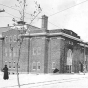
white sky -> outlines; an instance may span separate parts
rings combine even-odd
[[[41,15],[45,15],[44,14],[50,17],[47,19],[49,20],[48,27],[48,29],[54,29],[63,28],[72,30],[78,34],[78,35],[82,37],[80,38],[86,41],[88,41],[88,24],[87,26],[88,22],[88,1],[84,3],[70,9],[64,11],[55,15],[51,16],[49,15],[51,15],[58,12],[70,7],[86,0],[26,0],[27,2],[26,13],[32,14],[35,9],[35,6],[34,1],[38,1],[36,2],[41,5],[42,11],[42,13],[33,21],[32,25],[34,25],[40,27],[41,27]],[[14,17],[10,15],[8,15],[10,14],[15,15],[13,16],[20,17],[19,12],[13,9],[11,9],[7,7],[0,5],[0,9],[5,9],[5,11],[9,13],[9,14],[6,14],[8,13],[3,12],[5,13],[0,13],[0,27],[8,26],[6,25],[8,24],[12,25],[13,21],[12,23],[12,18],[16,18]],[[12,6],[14,8],[18,9],[20,8],[16,8],[15,5],[16,4],[17,6],[17,3],[18,5],[17,0],[0,0],[0,4],[3,4],[11,7]],[[25,16],[25,21],[28,23],[30,23],[30,17],[31,19],[30,15],[26,14],[25,13],[26,18]],[[16,20],[20,20],[17,18],[16,19]],[[50,24],[52,23],[55,25]]]

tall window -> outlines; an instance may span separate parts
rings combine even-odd
[[[35,70],[36,70],[36,62],[33,62],[32,65],[32,69]]]
[[[13,38],[12,36],[9,36],[9,42],[12,42]]]
[[[41,53],[41,47],[34,47],[33,50],[33,55],[40,55]]]
[[[37,53],[36,47],[34,47],[33,50],[33,55],[36,55]]]
[[[5,61],[5,65],[9,64],[7,63],[9,62]]]
[[[7,58],[8,55],[8,51],[6,47],[5,49],[5,55]]]
[[[72,56],[72,50],[70,48],[67,53],[67,65],[72,65],[72,58],[73,54]]]
[[[9,61],[9,69],[11,69],[11,61]]]
[[[15,47],[13,50],[13,57],[16,57],[17,55],[17,49]]]
[[[9,50],[9,57],[13,56],[12,55],[12,52],[10,48]]]
[[[16,67],[15,66],[16,62],[14,60],[13,65],[14,70]]]
[[[8,41],[8,37],[6,35],[5,39],[5,43],[9,42]]]
[[[52,69],[55,69],[55,62],[52,62]]]
[[[37,55],[40,55],[41,53],[41,47],[38,47],[37,50]]]
[[[13,37],[13,42],[16,42],[17,40],[17,36],[15,34]]]
[[[37,62],[37,70],[40,70],[41,67],[40,62]]]

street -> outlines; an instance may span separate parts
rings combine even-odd
[[[59,75],[55,74],[56,75],[50,74],[44,74],[46,75],[42,74],[37,75],[39,74],[21,74],[19,75],[20,79],[20,88],[55,88],[53,87],[58,88],[88,88],[88,74],[87,72],[84,76],[83,72],[82,74],[57,74]],[[3,80],[3,76],[4,75],[0,74],[0,88],[19,88],[17,82],[17,76],[15,75],[10,75],[10,76],[9,80]]]

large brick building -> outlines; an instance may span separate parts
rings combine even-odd
[[[85,64],[86,70],[87,72],[88,70],[88,44],[83,42],[77,34],[70,30],[65,29],[61,29],[47,30],[47,19],[49,19],[45,16],[43,16],[42,24],[42,28],[38,28],[30,25],[27,25],[27,29],[31,31],[26,32],[20,29],[16,29],[16,28],[8,30],[7,32],[3,32],[2,35],[2,39],[0,42],[2,43],[0,43],[2,47],[0,50],[0,55],[1,53],[0,60],[0,68],[1,68],[6,64],[7,64],[10,71],[11,72],[13,73],[16,72],[17,68],[17,63],[19,58],[19,72],[23,72],[44,73],[53,73],[56,67],[58,69],[60,73],[77,72],[82,71],[83,73],[84,69],[83,68]],[[19,36],[20,34],[21,36],[21,37]]]

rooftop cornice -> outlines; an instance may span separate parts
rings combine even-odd
[[[85,44],[85,43],[80,43],[80,46],[87,47],[88,49],[88,45]]]
[[[23,36],[27,37],[40,36],[61,36],[59,35],[66,37],[77,41],[82,42],[82,40],[73,36],[67,34],[62,32],[56,33],[51,33],[43,32],[41,33],[36,33],[24,34]]]

